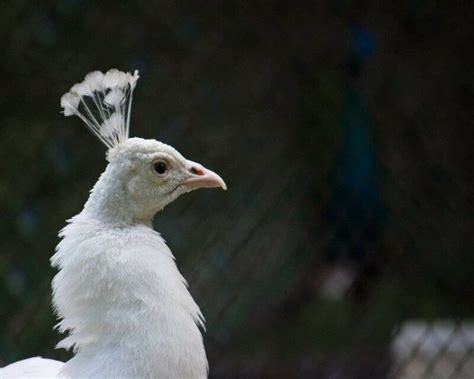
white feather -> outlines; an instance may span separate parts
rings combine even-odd
[[[86,211],[71,220],[70,224],[61,232],[62,240],[56,253],[52,258],[52,264],[60,269],[53,282],[54,306],[62,319],[58,326],[61,331],[69,331],[71,335],[60,343],[60,347],[71,348],[79,352],[60,369],[62,374],[69,377],[102,378],[207,378],[207,363],[201,334],[196,324],[203,321],[201,312],[189,293],[185,281],[177,269],[173,255],[158,233],[146,225],[124,226],[114,226],[95,220]]]
[[[63,362],[38,357],[34,357],[13,363],[0,370],[0,379],[16,379],[47,378],[49,379],[58,377],[60,370],[64,364]]]
[[[89,87],[90,88],[94,91],[99,91],[103,90],[103,86],[102,84],[104,75],[102,72],[98,71],[94,71],[89,73],[85,76],[84,81],[88,83]]]
[[[105,88],[121,88],[125,87],[128,83],[128,78],[127,74],[116,69],[111,69],[105,74],[103,80],[103,84]]]
[[[128,139],[133,92],[136,86],[139,76],[137,70],[132,74],[123,72],[115,69],[111,69],[104,74],[99,71],[94,71],[86,75],[83,81],[73,85],[68,93],[64,94],[61,100],[61,105],[65,116],[75,115],[81,119],[92,133],[109,148],[112,148]],[[114,130],[110,130],[113,126]]]
[[[115,88],[110,91],[105,97],[104,101],[109,105],[114,107],[117,108],[120,106],[124,99],[124,94],[121,89]]]
[[[76,114],[78,106],[80,102],[80,96],[77,95],[72,93],[68,92],[61,97],[61,106],[64,110],[64,116],[68,116]]]
[[[115,112],[107,119],[103,122],[100,128],[100,134],[105,138],[109,138],[107,139],[113,138],[115,134],[120,128],[120,126],[122,121],[122,117],[120,113],[116,112]]]

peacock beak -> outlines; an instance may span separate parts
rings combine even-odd
[[[227,187],[224,181],[219,175],[197,163],[188,160],[190,177],[181,184],[189,189],[206,188],[221,188],[227,191]]]

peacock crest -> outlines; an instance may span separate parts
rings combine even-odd
[[[86,75],[83,81],[73,85],[69,91],[62,96],[61,101],[64,116],[69,116],[74,115],[80,118],[91,132],[110,149],[112,149],[129,138],[129,134],[130,120],[133,92],[139,79],[138,70],[135,70],[133,74],[123,72],[116,69],[111,69],[104,74],[100,71],[94,71]]]

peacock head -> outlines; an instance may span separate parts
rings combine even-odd
[[[87,74],[83,82],[74,85],[61,99],[61,105],[65,116],[75,115],[81,119],[92,133],[108,147],[107,158],[109,165],[94,189],[93,193],[103,208],[112,214],[124,213],[124,210],[134,218],[150,218],[158,211],[184,193],[200,188],[226,188],[226,184],[220,176],[197,163],[186,159],[176,150],[170,146],[155,140],[129,137],[130,114],[132,102],[132,95],[138,79],[138,72],[131,74],[112,69],[105,73],[98,71]]]

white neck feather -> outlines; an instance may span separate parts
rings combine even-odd
[[[56,254],[51,259],[52,265],[60,270],[53,280],[53,303],[60,318],[59,329],[71,333],[57,346],[67,348],[74,348],[76,355],[65,364],[61,372],[65,376],[91,378],[207,378],[207,362],[201,334],[197,325],[203,323],[201,312],[188,291],[186,282],[177,269],[173,255],[159,234],[150,228],[150,220],[145,217],[141,221],[124,218],[116,206],[126,206],[126,199],[120,200],[120,194],[104,195],[104,188],[107,178],[101,177],[83,211],[72,220],[60,233],[62,240],[58,245]],[[117,196],[114,202],[110,196]]]

